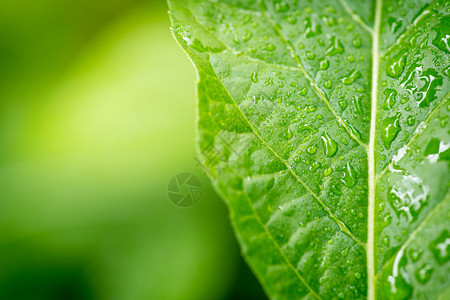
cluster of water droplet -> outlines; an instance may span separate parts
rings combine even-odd
[[[175,28],[189,47],[204,56],[211,67],[202,78],[204,99],[200,95],[200,102],[206,112],[202,117],[210,132],[212,124],[217,124],[215,139],[234,174],[247,174],[244,178],[232,174],[228,184],[235,190],[244,190],[258,216],[284,254],[312,287],[336,298],[360,297],[365,294],[365,254],[362,246],[342,231],[345,225],[358,240],[365,242],[367,227],[367,153],[361,145],[369,142],[372,35],[360,22],[372,24],[373,18],[370,1],[350,1],[351,6],[360,14],[361,20],[355,21],[339,1],[267,1],[245,0],[212,1],[192,0],[192,24],[197,29]],[[446,130],[450,108],[448,104],[438,105],[449,89],[450,62],[448,37],[449,13],[448,3],[439,0],[430,8],[425,0],[413,1],[393,0],[383,6],[380,42],[381,46],[376,151],[377,174],[384,174],[379,181],[377,193],[377,245],[380,249],[377,262],[386,277],[386,294],[396,295],[399,299],[411,296],[414,280],[425,285],[431,276],[439,277],[433,264],[413,258],[421,255],[402,256],[399,249],[414,229],[444,196],[432,193],[439,181],[432,183],[430,177],[422,177],[420,172],[427,168],[439,174],[445,174],[449,146],[441,138],[449,136]],[[404,248],[405,253],[426,253],[433,256],[437,264],[448,263],[448,232],[443,232],[426,250]],[[249,125],[242,131],[224,125],[241,114]],[[231,161],[233,149],[246,140],[252,140],[236,160]],[[427,119],[434,110],[439,129],[427,130]],[[219,135],[231,136],[231,146],[218,140]],[[417,135],[418,144],[404,145]],[[336,276],[341,276],[342,282],[332,282]],[[216,75],[220,81],[206,82]],[[421,16],[411,25],[412,20],[421,12]],[[429,136],[419,135],[425,130]]]

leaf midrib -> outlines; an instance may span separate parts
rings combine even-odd
[[[372,36],[372,76],[371,99],[371,117],[369,141],[368,160],[368,201],[367,246],[366,252],[368,289],[367,294],[367,299],[371,300],[375,299],[376,282],[375,273],[375,251],[374,247],[375,231],[375,211],[376,189],[375,148],[376,124],[376,120],[378,99],[379,55],[379,39],[381,19],[382,4],[382,0],[377,0],[375,10],[375,19],[374,28]]]

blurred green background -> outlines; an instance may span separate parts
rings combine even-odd
[[[166,5],[163,1],[139,0],[0,0],[0,299],[165,299],[265,299],[261,289],[241,258],[228,220],[226,207],[215,194],[194,158],[195,114],[195,71],[170,34]],[[169,180],[179,172],[190,172],[199,177],[203,185],[203,194],[196,206],[186,209],[177,208],[169,202],[165,191]]]

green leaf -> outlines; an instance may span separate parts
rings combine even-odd
[[[174,36],[195,64],[198,72],[198,145],[202,160],[217,190],[225,200],[244,255],[271,299],[346,299],[361,298],[376,299],[443,298],[449,294],[450,252],[449,150],[450,144],[449,120],[450,32],[450,3],[444,0],[388,1],[332,0],[288,1],[225,0],[221,1],[189,0],[169,0]]]

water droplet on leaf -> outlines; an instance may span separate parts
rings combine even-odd
[[[396,78],[400,77],[404,70],[405,65],[407,56],[405,52],[400,52],[392,57],[388,62],[387,73],[390,77],[395,78]]]
[[[330,46],[327,48],[326,53],[328,55],[334,56],[334,55],[342,53],[345,51],[344,47],[341,42],[337,37],[333,36],[332,35],[330,42]]]
[[[389,150],[393,141],[397,136],[401,129],[400,125],[399,114],[397,116],[389,117],[384,120],[383,123],[382,138],[384,147]]]
[[[326,133],[324,133],[321,137],[322,140],[324,145],[325,150],[325,154],[329,157],[331,157],[335,155],[338,147],[336,142]]]

